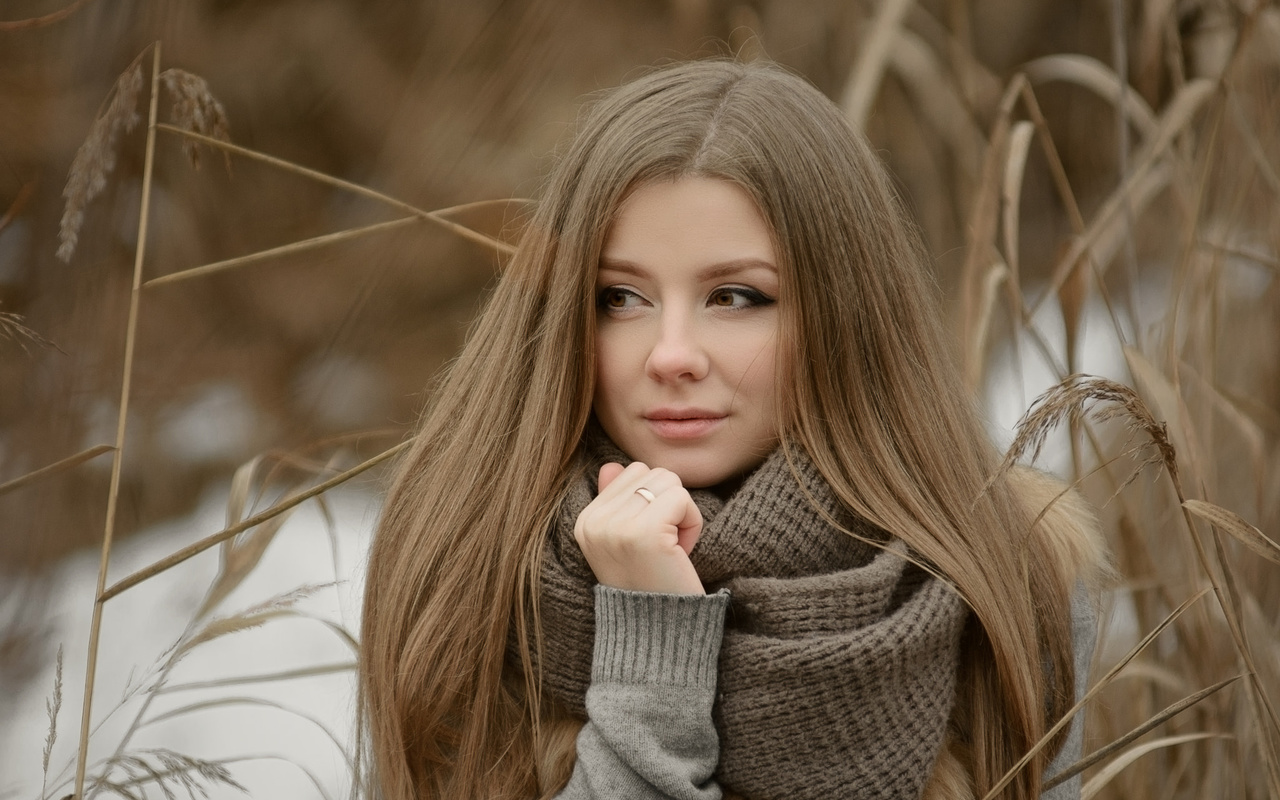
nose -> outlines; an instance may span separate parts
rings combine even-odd
[[[656,340],[652,347],[645,365],[646,373],[651,379],[665,383],[700,380],[708,375],[711,360],[698,334],[696,323],[689,315],[664,309],[659,321]]]

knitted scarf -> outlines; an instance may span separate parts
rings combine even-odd
[[[960,637],[967,611],[952,589],[901,557],[904,544],[846,512],[804,454],[794,454],[795,472],[779,448],[725,501],[709,491],[692,491],[705,525],[690,558],[708,591],[729,588],[732,598],[719,660],[715,721],[721,746],[716,778],[723,787],[747,798],[919,798],[939,752],[953,699]],[[542,628],[541,663],[545,690],[583,718],[590,679],[594,632],[593,574],[572,534],[577,515],[595,496],[598,467],[608,460],[626,464],[630,460],[607,440],[590,440],[580,458],[581,474],[573,480],[549,537],[542,566],[539,607]],[[818,507],[847,529],[883,544],[877,548],[829,525]]]

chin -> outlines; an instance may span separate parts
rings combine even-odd
[[[694,468],[688,469],[672,468],[668,467],[680,477],[681,483],[686,489],[702,489],[714,487],[729,480],[731,476],[722,471],[714,471]]]
[[[661,467],[669,470],[679,477],[682,485],[687,489],[710,489],[724,486],[735,487],[764,461],[765,456],[747,459],[726,466],[726,460],[713,455],[673,454],[664,458],[658,453],[652,461],[641,459],[652,468]]]

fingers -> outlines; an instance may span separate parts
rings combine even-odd
[[[601,467],[598,484],[600,497],[605,502],[626,498],[630,495],[636,494],[636,489],[645,488],[656,497],[671,488],[682,487],[679,477],[671,471],[661,468],[651,469],[642,462],[634,462],[624,469],[616,463],[608,463]]]
[[[579,515],[575,529],[575,537],[600,583],[614,587],[650,591],[700,594],[704,590],[687,556],[700,534],[702,522],[700,513],[675,473],[662,468],[652,469],[639,461],[624,468],[614,463],[603,465],[598,476],[599,494]]]
[[[679,478],[675,473],[660,468],[651,470],[646,474],[640,476],[633,487],[629,482],[625,487],[631,495],[645,500],[652,504],[660,502],[670,503],[674,497],[677,501],[681,497],[688,498],[688,493],[684,490]],[[645,489],[651,494],[652,499],[639,492],[641,488]],[[659,501],[663,496],[667,496],[664,501]]]
[[[599,491],[604,491],[609,484],[613,482],[624,470],[623,466],[615,462],[610,462],[601,466],[598,478],[598,485]]]

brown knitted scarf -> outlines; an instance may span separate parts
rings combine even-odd
[[[726,502],[708,491],[691,492],[705,520],[701,538],[690,557],[709,592],[728,587],[733,597],[720,654],[715,720],[721,747],[717,778],[723,787],[747,798],[918,798],[939,752],[953,699],[960,637],[967,611],[952,589],[900,557],[902,543],[845,512],[807,458],[797,453],[796,475],[779,449]],[[590,682],[594,629],[593,575],[572,534],[577,515],[595,497],[597,468],[607,461],[630,462],[611,442],[595,441],[581,457],[582,474],[574,480],[547,543],[541,577],[542,671],[547,691],[585,718],[584,698]],[[848,529],[887,544],[883,550],[834,529],[814,507],[813,501]]]

